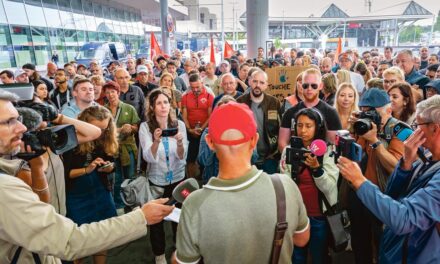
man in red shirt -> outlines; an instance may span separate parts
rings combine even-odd
[[[197,74],[192,74],[189,78],[190,91],[184,94],[182,100],[182,114],[183,120],[187,129],[189,142],[187,158],[187,163],[188,177],[196,178],[199,174],[198,165],[196,162],[198,154],[200,141],[200,137],[204,129],[207,127],[210,114],[211,114],[214,97],[206,91],[206,89],[203,85],[200,76]]]

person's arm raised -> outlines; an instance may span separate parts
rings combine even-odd
[[[56,119],[52,120],[52,124],[53,123],[60,125],[72,124],[75,127],[78,141],[78,145],[83,143],[92,141],[100,137],[101,135],[101,130],[97,127],[93,125],[76,119],[70,118],[61,114],[59,114]]]

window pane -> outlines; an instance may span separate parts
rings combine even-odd
[[[19,25],[29,25],[25,10],[24,5],[20,0],[20,2],[8,0],[4,0],[4,6],[5,10],[8,10],[7,15],[8,20],[11,23]]]
[[[116,11],[116,9],[111,7],[108,9],[110,10],[111,18],[113,22],[113,26],[115,34],[116,33],[121,33],[120,21],[119,23],[118,18]]]
[[[102,7],[102,11],[104,19],[104,23],[101,30],[99,31],[108,32],[114,32],[113,23],[112,18],[111,20],[110,8],[107,6],[103,5]]]
[[[35,54],[36,64],[38,65],[42,65],[46,64],[49,60],[49,47],[50,43],[49,42],[48,33],[46,28],[40,28],[33,27],[31,30],[32,37]]]
[[[92,31],[96,31],[97,29],[96,23],[94,15],[92,3],[91,2],[87,0],[84,0],[82,1],[84,13],[86,26],[87,26],[87,30]]]
[[[12,49],[12,45],[10,36],[9,27],[6,25],[0,25],[0,69],[15,67],[15,61],[14,54]]]
[[[3,3],[4,2],[0,1],[0,24],[7,24],[6,15],[4,10]]]
[[[98,34],[97,32],[91,31],[87,31],[88,39],[89,42],[95,41],[99,41]]]
[[[61,20],[60,20],[58,8],[56,0],[42,0],[43,2],[43,10],[45,15],[47,19],[47,23],[48,27],[60,28],[62,27]]]
[[[29,18],[29,22],[31,26],[46,27],[46,23],[42,7],[41,6],[41,1],[35,0],[26,0],[25,3],[26,10],[27,14],[30,14]]]
[[[88,43],[87,39],[87,36],[85,32],[86,31],[79,31],[78,29],[77,34],[77,38],[79,48],[80,47],[86,43],[87,41]]]
[[[31,46],[32,41],[29,27],[11,26],[12,31],[11,32],[11,38],[14,50],[16,60],[17,64],[17,67],[21,67],[23,65],[27,63],[36,63],[32,59],[32,44]]]
[[[64,43],[64,31],[65,30],[61,29],[50,28],[48,29],[51,46],[52,52],[56,51],[59,56],[59,63],[58,63],[60,66],[67,62],[67,58],[66,49]]]
[[[83,30],[87,29],[86,23],[85,22],[85,18],[83,12],[81,0],[71,0],[71,5],[74,19],[77,31],[78,30]]]
[[[70,2],[69,0],[58,0],[58,3],[61,21],[62,22],[61,25],[62,28],[71,29],[75,29],[75,25],[73,15],[71,11]]]

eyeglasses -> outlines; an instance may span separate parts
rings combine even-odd
[[[318,88],[318,84],[314,84],[314,83],[311,84],[307,83],[303,83],[302,86],[303,89],[308,89],[306,88],[312,87],[312,89],[316,90]]]
[[[419,127],[417,126],[423,125],[427,125],[432,123],[434,122],[428,122],[417,124],[419,123],[414,122],[410,125],[413,130],[415,130]]]
[[[384,84],[393,84],[397,82],[397,80],[392,80],[394,79],[390,80],[384,80]]]
[[[11,118],[5,121],[0,121],[0,125],[7,125],[9,129],[15,127],[19,122],[22,123],[23,119],[23,117],[21,116],[16,117],[18,118]]]

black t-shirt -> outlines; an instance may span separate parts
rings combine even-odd
[[[317,109],[322,115],[325,120],[328,129],[333,131],[343,129],[338,115],[335,109],[331,106],[324,102],[325,101],[320,100],[318,104],[312,108]],[[305,104],[302,101],[295,106],[287,110],[282,117],[281,127],[286,128],[291,128],[292,120],[300,110],[306,108]]]

